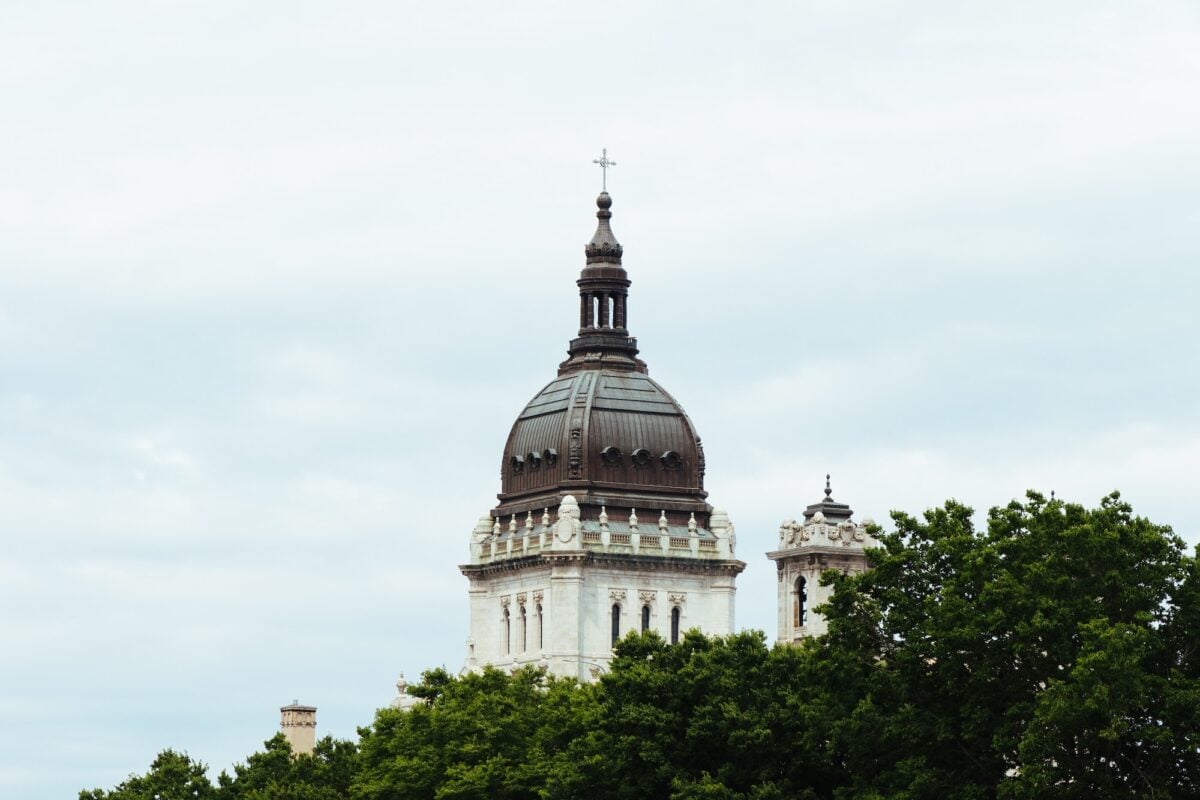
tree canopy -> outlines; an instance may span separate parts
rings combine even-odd
[[[824,609],[830,632],[800,644],[769,647],[759,631],[712,639],[693,631],[671,646],[654,634],[631,634],[617,644],[611,669],[591,686],[551,677],[531,668],[453,676],[440,668],[409,690],[426,701],[408,711],[382,709],[360,735],[360,744],[323,739],[312,756],[294,757],[280,736],[212,784],[203,765],[168,749],[157,757],[146,775],[131,777],[111,791],[81,792],[81,800],[212,798],[247,800],[372,800],[520,798],[669,798],[673,800],[755,798],[993,798],[1200,797],[1200,567],[1169,528],[1136,516],[1115,492],[1092,509],[1029,492],[1025,500],[990,509],[984,530],[977,530],[972,509],[952,501],[919,517],[893,513],[894,531],[880,532],[870,571],[857,576],[824,575],[835,591]]]

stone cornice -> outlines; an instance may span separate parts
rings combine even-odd
[[[483,564],[460,564],[459,569],[466,577],[488,577],[505,573],[523,572],[551,567],[554,563],[577,562],[588,566],[631,569],[642,571],[664,572],[668,571],[695,574],[720,574],[735,576],[745,570],[746,562],[735,559],[661,557],[576,550],[555,552],[496,561]]]
[[[614,567],[633,568],[645,571],[671,571],[697,574],[716,573],[736,576],[745,569],[747,563],[734,559],[728,559],[661,557],[615,553],[591,552],[588,564],[600,567]]]
[[[840,545],[814,545],[806,543],[802,546],[780,550],[770,551],[766,553],[767,558],[776,561],[787,559],[801,558],[811,554],[816,554],[832,556],[850,556],[861,558],[865,556],[865,548]]]
[[[457,565],[464,576],[471,577],[485,577],[508,572],[522,572],[537,568],[544,568],[550,566],[550,561],[540,555],[534,555],[493,561],[485,564],[463,564]]]

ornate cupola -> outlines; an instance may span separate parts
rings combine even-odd
[[[629,336],[627,324],[629,279],[622,263],[623,248],[617,240],[610,226],[612,197],[604,190],[596,199],[598,224],[595,234],[585,247],[586,263],[577,282],[580,294],[580,326],[577,338],[571,340],[568,351],[570,357],[559,366],[560,375],[586,368],[598,366],[626,371],[647,372],[645,363],[636,358],[638,351],[636,339]]]

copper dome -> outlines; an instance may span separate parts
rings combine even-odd
[[[506,508],[519,504],[526,510],[555,504],[560,493],[571,492],[583,503],[657,510],[686,504],[688,511],[708,511],[704,506],[702,445],[686,413],[664,388],[643,373],[605,369],[569,372],[548,383],[525,407],[511,429],[503,456],[501,501]]]
[[[620,260],[624,252],[609,227],[611,199],[606,192],[597,199],[598,232],[584,249],[588,260],[577,282],[580,292],[580,328],[556,377],[539,392],[517,417],[506,442],[501,465],[502,490],[492,516],[501,517],[555,507],[564,494],[576,496],[584,519],[596,517],[605,505],[611,513],[633,509],[658,515],[664,510],[672,523],[685,523],[693,513],[701,526],[707,526],[710,511],[703,486],[705,466],[701,441],[683,409],[665,389],[647,375],[646,364],[638,358],[637,342],[627,331],[627,295],[630,282]]]

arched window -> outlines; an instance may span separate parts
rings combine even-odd
[[[613,604],[611,614],[611,643],[615,646],[620,636],[620,616],[621,608],[619,604]]]
[[[796,579],[794,595],[794,627],[798,628],[806,625],[807,617],[807,591],[806,580],[803,576]]]
[[[537,645],[539,652],[544,648],[544,621],[542,604],[538,603],[536,607],[537,629]]]
[[[527,617],[525,605],[521,605],[520,610],[520,618],[519,622],[520,628],[520,652],[524,653],[527,652]]]
[[[641,631],[644,632],[648,631],[650,627],[650,615],[651,613],[649,605],[643,605],[641,612]]]
[[[503,612],[502,636],[501,649],[502,655],[508,655],[510,652],[511,641],[510,637],[511,627],[510,611],[506,607]]]
[[[671,615],[671,644],[678,644],[681,615],[680,607],[676,606],[672,608]]]

